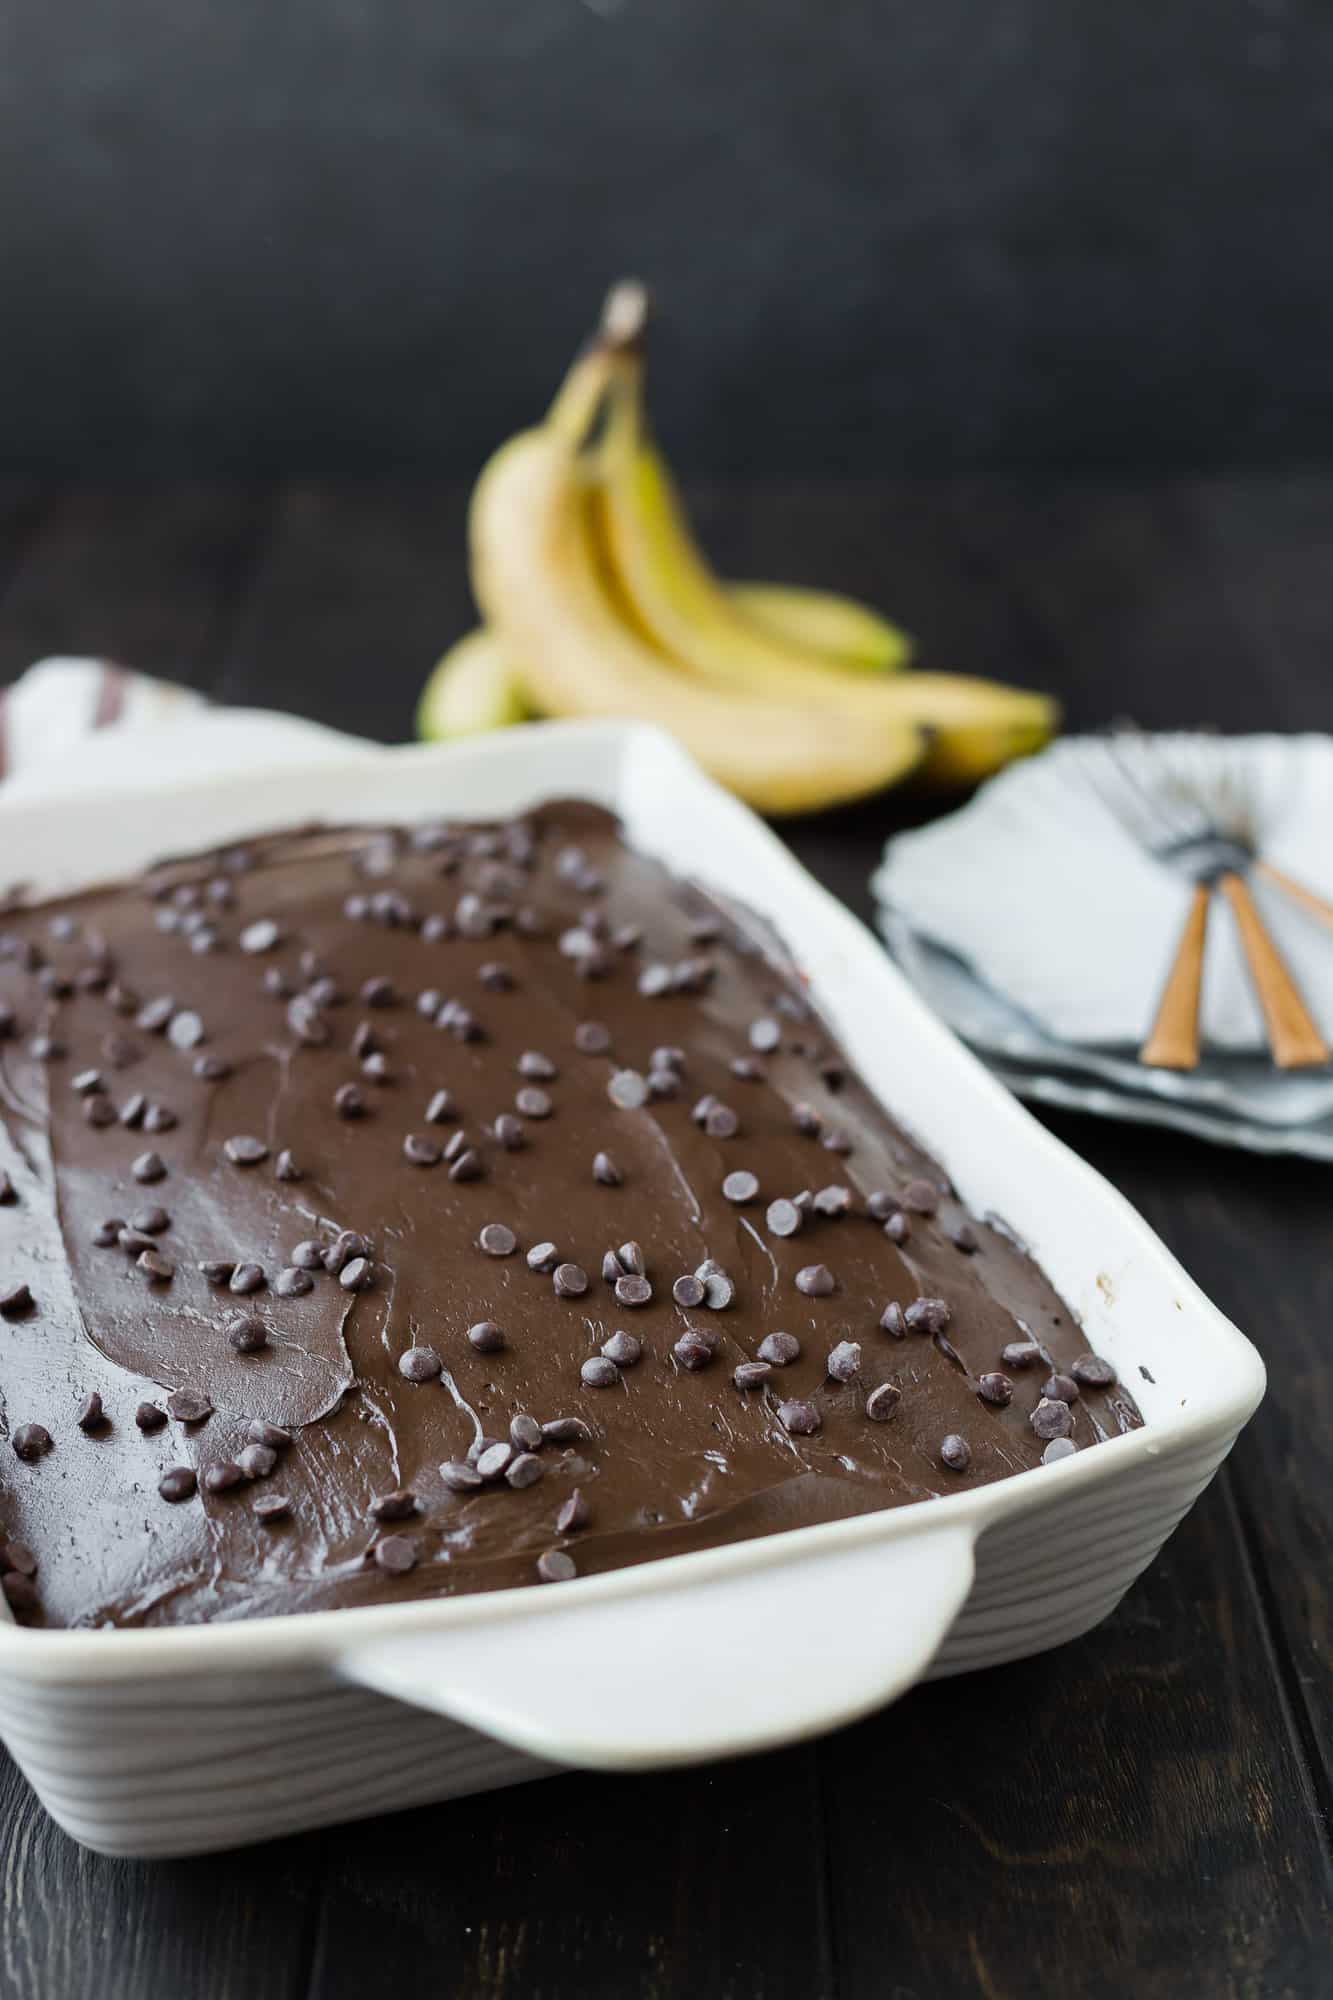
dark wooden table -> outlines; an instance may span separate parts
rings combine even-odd
[[[1271,1370],[1270,1396],[1215,1484],[1110,1621],[1062,1652],[917,1691],[889,1712],[818,1744],[732,1765],[633,1780],[575,1776],[203,1861],[134,1866],[83,1854],[48,1822],[11,1766],[0,1776],[1,1995],[46,2000],[394,1995],[394,2000],[581,2000],[597,1994],[657,2000],[999,2000],[1049,1994],[1063,2000],[1262,2000],[1333,1993],[1330,1917],[1330,1326],[1333,1321],[1333,1171],[1259,1159],[1159,1133],[1065,1117],[1051,1122],[1130,1196],[1221,1306],[1258,1341]],[[839,583],[896,608],[937,661],[1058,689],[1076,726],[1128,714],[1144,724],[1333,729],[1333,478],[1059,493],[925,485],[699,494],[702,527],[727,571]],[[405,736],[423,672],[468,618],[461,492],[334,490],[41,491],[0,493],[0,682],[49,651],[99,651],[205,688],[221,700],[290,708],[387,740]],[[800,855],[859,911],[880,841],[911,807],[892,799],[790,830]]]

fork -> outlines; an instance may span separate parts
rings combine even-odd
[[[1199,1058],[1199,1000],[1209,912],[1214,888],[1220,889],[1232,910],[1249,971],[1264,1018],[1274,1063],[1280,1070],[1326,1065],[1331,1054],[1261,917],[1245,879],[1248,872],[1260,873],[1322,921],[1333,925],[1333,907],[1256,856],[1242,804],[1233,797],[1227,813],[1230,827],[1218,826],[1176,780],[1174,810],[1145,786],[1120,752],[1115,734],[1100,739],[1102,770],[1091,756],[1084,760],[1089,783],[1122,822],[1128,823],[1150,853],[1194,879],[1194,893],[1153,1022],[1139,1055],[1144,1065],[1185,1070],[1196,1068]],[[1110,773],[1116,781],[1113,793],[1100,780]]]

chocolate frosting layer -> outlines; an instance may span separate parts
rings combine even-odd
[[[1041,1272],[1001,1228],[969,1217],[935,1162],[895,1125],[850,1071],[773,937],[627,846],[600,809],[566,801],[504,826],[285,832],[236,850],[163,865],[143,880],[9,913],[0,947],[0,1505],[5,1591],[24,1620],[74,1626],[157,1624],[368,1603],[552,1580],[970,1488],[1137,1425],[1138,1413]]]

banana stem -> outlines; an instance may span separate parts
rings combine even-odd
[[[601,339],[596,339],[578,356],[566,374],[548,410],[546,421],[549,427],[577,449],[582,446],[593,426],[605,397],[613,370],[613,353]]]

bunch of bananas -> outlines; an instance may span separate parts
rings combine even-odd
[[[695,543],[670,473],[649,432],[644,403],[645,292],[624,282],[609,294],[598,334],[568,372],[544,423],[505,442],[484,468],[471,499],[469,527],[472,587],[485,624],[457,642],[437,665],[420,701],[419,732],[430,739],[475,733],[534,716],[623,716],[664,725],[719,780],[764,813],[813,811],[872,793],[912,773],[949,786],[969,785],[1049,739],[1059,715],[1049,698],[960,675],[906,671],[911,642],[876,613],[843,597],[781,586],[721,583]]]

